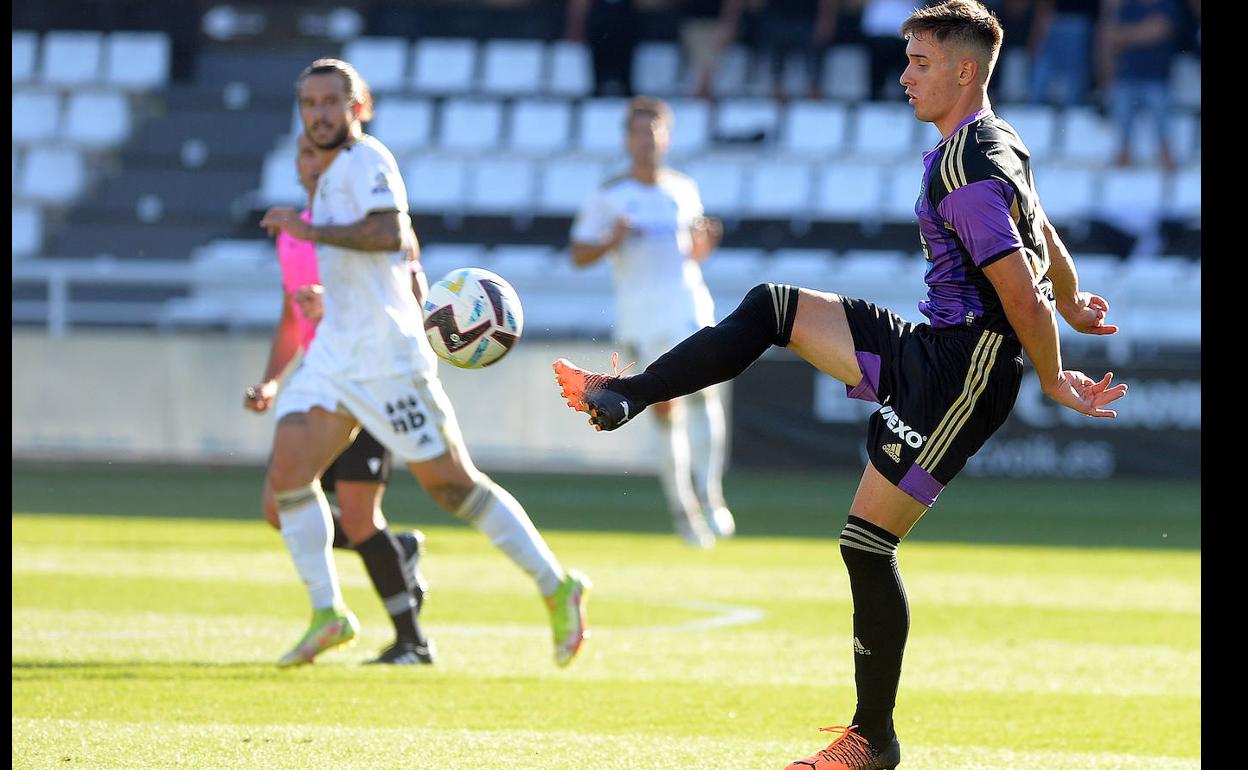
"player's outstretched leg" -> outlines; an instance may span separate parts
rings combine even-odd
[[[882,745],[874,745],[857,732],[857,725],[847,727],[841,726],[820,728],[821,731],[841,733],[832,743],[812,756],[790,763],[785,770],[893,770],[900,762],[900,747],[895,735],[891,741]]]
[[[599,430],[613,430],[631,419],[648,405],[690,394],[708,386],[737,377],[772,345],[787,346],[796,316],[799,290],[792,285],[761,284],[750,290],[737,308],[716,326],[703,328],[660,357],[641,374],[631,377],[622,377],[593,372],[577,367],[564,358],[554,363],[556,378],[570,407],[591,414],[591,423]]]

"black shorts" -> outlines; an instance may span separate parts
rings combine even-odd
[[[860,299],[842,298],[863,380],[846,395],[883,405],[870,417],[866,448],[872,466],[902,491],[928,506],[1006,419],[1015,403],[1024,373],[1020,344],[1015,340],[987,330],[967,328],[933,329],[929,324],[911,324],[890,311]]]
[[[390,475],[391,453],[369,433],[361,428],[354,442],[334,461],[321,478],[321,485],[325,492],[333,492],[336,480],[381,483],[387,483]]]

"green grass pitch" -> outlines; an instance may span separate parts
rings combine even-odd
[[[591,639],[568,670],[554,666],[545,611],[530,581],[479,534],[435,510],[409,478],[396,476],[384,507],[395,524],[418,524],[430,536],[425,569],[433,588],[423,619],[441,654],[435,668],[378,670],[358,663],[389,641],[389,624],[357,556],[335,551],[346,598],[364,625],[358,645],[326,654],[316,665],[279,671],[272,663],[305,629],[308,602],[279,537],[257,518],[259,470],[14,465],[12,531],[12,765],[17,768],[604,768],[779,768],[826,745],[821,726],[845,723],[854,707],[849,584],[835,542],[857,479],[733,473],[727,486],[741,534],[706,553],[688,550],[669,532],[654,478],[496,475],[526,506],[560,558],[592,576]],[[1201,767],[1200,486],[1154,482],[1008,482],[960,479],[898,551],[913,616],[896,716],[905,770]]]

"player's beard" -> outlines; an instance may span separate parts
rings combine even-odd
[[[327,151],[336,149],[340,147],[346,142],[349,135],[349,129],[348,125],[344,123],[339,132],[337,132],[329,142],[324,144],[317,142],[312,135],[310,130],[305,131],[309,141],[320,150]]]

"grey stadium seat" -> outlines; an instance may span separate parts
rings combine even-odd
[[[105,50],[105,82],[130,90],[139,91],[161,88],[169,82],[171,45],[167,35],[160,32],[114,32],[108,35]]]
[[[98,82],[101,74],[101,57],[103,46],[103,34],[94,32],[74,32],[57,31],[47,33],[44,37],[39,81],[52,85],[70,87]]]
[[[361,37],[348,42],[343,48],[343,58],[352,64],[368,84],[371,90],[378,93],[398,92],[403,90],[408,69],[409,45],[407,39],[399,37]]]
[[[521,95],[540,92],[545,61],[545,51],[542,42],[534,40],[505,40],[493,39],[485,42],[482,54],[483,66],[480,87],[485,93],[501,95]]]

